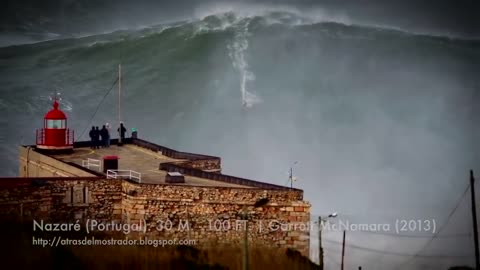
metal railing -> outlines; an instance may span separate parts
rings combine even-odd
[[[262,182],[228,175],[216,173],[217,172],[209,172],[198,169],[186,167],[181,164],[177,164],[172,162],[159,163],[159,170],[170,172],[178,172],[182,174],[207,179],[228,183],[266,189],[288,190],[295,191],[303,191],[299,189],[267,183]]]
[[[131,170],[107,170],[107,179],[122,179],[127,178],[131,180],[135,180],[136,182],[141,183],[141,173]]]
[[[44,134],[44,129],[37,129],[36,132],[36,143],[37,145],[41,145],[44,144],[45,139]]]
[[[173,158],[178,159],[184,159],[192,161],[195,160],[214,160],[219,163],[221,161],[220,157],[205,155],[193,153],[179,151],[159,145],[140,139],[136,138],[137,139],[132,139],[132,142],[136,145],[155,151],[161,152],[162,155]]]
[[[73,145],[74,143],[74,130],[67,129],[66,134],[66,139],[67,145]]]
[[[58,145],[60,146],[66,145],[70,146],[74,144],[74,130],[66,129],[62,129],[65,133],[65,137],[63,142],[57,142],[62,144]],[[40,129],[37,129],[36,132],[36,144],[39,145],[45,145],[45,133],[46,133],[44,128]],[[53,130],[56,132],[56,131],[54,128]],[[56,135],[52,135],[55,136],[56,138]]]
[[[101,161],[96,159],[89,158],[86,160],[82,160],[82,166],[87,168],[90,169],[90,167],[97,167],[99,172],[100,170],[101,172],[102,164],[101,166]]]

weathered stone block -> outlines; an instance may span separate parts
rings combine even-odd
[[[311,238],[310,237],[309,235],[305,235],[303,234],[299,236],[299,240],[302,241],[307,241]]]
[[[302,234],[300,232],[296,231],[292,231],[288,232],[288,235],[291,237],[295,236],[296,237],[300,236]]]

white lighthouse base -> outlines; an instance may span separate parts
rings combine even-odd
[[[41,149],[50,150],[64,150],[73,149],[73,145],[65,146],[55,146],[41,145],[37,145],[37,148]]]

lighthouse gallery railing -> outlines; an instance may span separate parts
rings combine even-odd
[[[65,130],[65,140],[63,145],[69,146],[74,144],[74,130],[66,129]],[[36,132],[36,144],[39,145],[45,145],[45,129],[37,129]]]

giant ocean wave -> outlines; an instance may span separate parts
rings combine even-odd
[[[468,71],[462,75],[468,77],[469,67],[477,63],[479,42],[474,40],[465,40],[408,33],[404,31],[354,24],[343,18],[323,16],[305,16],[297,12],[285,11],[242,13],[228,11],[220,14],[199,13],[198,18],[132,30],[121,30],[109,33],[0,48],[0,67],[2,88],[7,100],[18,94],[27,97],[26,101],[12,100],[12,104],[26,104],[28,113],[41,113],[49,102],[30,102],[31,97],[46,96],[53,91],[61,90],[74,118],[81,122],[87,121],[87,112],[99,102],[98,96],[109,87],[115,76],[115,68],[121,61],[126,71],[126,98],[131,98],[132,107],[139,106],[149,108],[159,102],[174,115],[182,115],[183,119],[170,124],[179,128],[187,122],[196,121],[193,116],[189,119],[187,111],[204,112],[204,122],[214,113],[214,118],[231,114],[231,118],[237,118],[235,107],[257,108],[256,112],[270,115],[273,107],[280,106],[285,111],[292,109],[290,105],[303,99],[307,102],[328,97],[324,106],[304,110],[303,118],[310,119],[319,113],[341,119],[361,117],[355,109],[368,93],[383,91],[396,96],[419,90],[425,98],[430,95],[426,91],[439,84],[436,90],[443,96],[451,93],[443,87],[457,82],[458,77],[450,68]],[[328,109],[339,100],[339,93],[348,94],[349,99],[358,96],[361,100],[338,114]],[[104,109],[99,118],[114,118],[112,109]],[[452,80],[440,84],[444,72],[449,73]],[[166,122],[172,115],[160,113],[157,117]],[[162,135],[165,140],[170,136],[168,131]],[[113,99],[106,106],[115,107]],[[19,105],[12,110],[21,110]]]

